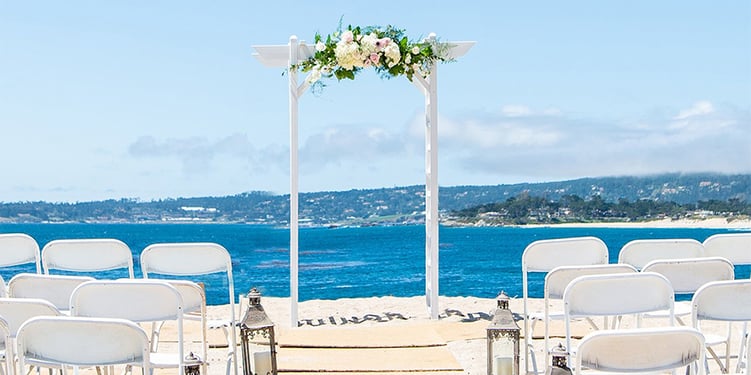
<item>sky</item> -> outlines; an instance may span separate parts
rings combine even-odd
[[[476,41],[466,56],[438,67],[439,186],[489,185],[566,180],[575,178],[679,172],[751,173],[751,1],[498,1],[424,2],[292,1],[36,1],[0,2],[0,202],[32,201],[71,202],[127,198],[145,201],[166,198],[232,195],[250,191],[289,194],[289,130],[287,79],[283,68],[266,67],[253,57],[253,45],[285,45],[292,34],[311,42],[316,32],[326,35],[337,30],[341,18],[343,25],[394,25],[416,41],[434,32],[440,41]],[[373,70],[364,70],[352,81],[327,80],[323,90],[305,93],[299,101],[300,192],[336,191],[424,184],[424,96],[407,78],[381,79]]]

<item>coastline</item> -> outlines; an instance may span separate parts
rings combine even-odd
[[[722,229],[722,228],[744,230],[751,230],[751,219],[741,219],[728,221],[728,218],[718,218],[696,219],[682,219],[674,220],[669,218],[658,220],[639,222],[605,222],[583,223],[538,224],[531,224],[515,226],[522,228],[540,228],[549,227],[564,228],[568,227],[573,228],[699,228]]]

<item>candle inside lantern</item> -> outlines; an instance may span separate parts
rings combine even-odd
[[[258,352],[254,352],[253,355],[254,370],[254,374],[259,375],[266,375],[272,373],[271,354],[269,351],[262,351]]]
[[[495,375],[513,375],[513,358],[499,356],[494,358]]]

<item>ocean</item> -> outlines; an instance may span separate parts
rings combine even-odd
[[[424,295],[424,226],[385,226],[354,228],[302,228],[299,237],[299,300],[387,296],[411,296]],[[611,263],[617,262],[618,251],[627,242],[636,239],[661,238],[691,238],[702,241],[712,234],[730,232],[726,229],[671,228],[667,229],[648,228],[474,227],[441,227],[439,232],[440,246],[440,295],[493,298],[502,290],[512,297],[522,296],[521,256],[525,247],[534,240],[582,236],[597,236],[608,245]],[[289,230],[285,228],[238,224],[0,224],[0,233],[26,233],[36,239],[40,248],[53,239],[88,238],[116,238],[126,243],[133,251],[136,276],[140,275],[139,254],[149,244],[164,242],[217,242],[230,252],[233,262],[233,274],[236,294],[244,294],[252,287],[257,287],[264,296],[289,297]],[[220,276],[211,275],[196,280],[206,283],[208,305],[227,304],[227,286]],[[530,278],[530,296],[543,297],[543,275],[537,274]],[[35,272],[32,266],[17,266],[0,269],[0,274],[6,282],[17,272]],[[749,267],[736,267],[736,278],[749,278]],[[106,278],[128,277],[125,271],[111,271]]]

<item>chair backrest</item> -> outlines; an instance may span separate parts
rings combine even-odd
[[[630,329],[592,332],[584,337],[578,347],[575,369],[578,375],[586,368],[598,371],[626,373],[633,372],[654,372],[675,369],[695,364],[699,374],[703,374],[704,366],[704,336],[695,329],[686,327],[663,327],[657,328]]]
[[[658,273],[648,272],[634,273],[579,276],[570,282],[564,293],[564,313],[570,318],[597,316],[610,316],[635,314],[672,309],[674,304],[674,291],[668,279]]]
[[[121,241],[116,239],[67,239],[63,240],[53,240],[44,246],[41,253],[43,270],[45,274],[49,274],[51,270],[57,270],[73,272],[84,272],[88,273],[114,270],[119,269],[127,269],[130,278],[134,278],[133,261],[133,256],[129,247]]]
[[[698,258],[672,259],[662,259],[652,261],[645,265],[642,272],[655,272],[663,275],[670,281],[676,294],[688,294],[693,293],[703,285],[711,281],[728,280],[734,280],[734,267],[732,263],[726,259],[721,257],[702,257]]]
[[[3,317],[9,328],[10,337],[15,338],[19,328],[23,323],[31,318],[41,316],[59,316],[63,314],[48,301],[40,299],[22,298],[0,298],[0,317]]]
[[[587,236],[585,237],[576,237],[533,241],[527,246],[522,255],[522,280],[524,324],[524,332],[530,333],[528,304],[529,284],[529,272],[548,272],[557,267],[563,266],[608,264],[608,251],[607,246],[600,238]],[[529,364],[530,362],[529,351],[525,349],[525,364],[526,372],[530,372]],[[529,346],[530,334],[525,334],[525,348]]]
[[[35,264],[36,273],[41,273],[40,254],[40,249],[38,244],[34,238],[26,234],[20,233],[10,233],[6,234],[0,234],[0,267],[7,267],[25,264]]]
[[[623,246],[619,252],[619,256],[618,263],[623,263],[630,264],[640,270],[651,261],[659,259],[669,259],[692,258],[700,257],[704,256],[704,249],[702,244],[696,240],[692,239],[644,239],[630,241]]]
[[[566,334],[566,347],[571,349],[571,319],[602,316],[606,317],[611,316],[637,315],[637,324],[640,324],[639,314],[665,310],[669,311],[668,320],[670,325],[674,325],[674,291],[669,281],[662,275],[651,272],[595,275],[580,276],[571,281],[564,291],[564,322]]]
[[[150,274],[157,274],[183,276],[199,275],[232,271],[232,266],[230,254],[223,246],[215,243],[161,243],[147,246],[140,255],[140,262],[144,278],[148,278]]]
[[[548,273],[545,278],[545,299],[562,299],[565,289],[571,281],[580,276],[604,274],[637,273],[637,268],[627,264],[603,264],[601,265],[573,266],[565,266],[557,267]]]
[[[150,351],[148,339],[145,333],[136,323],[123,319],[66,317],[40,317],[29,320],[20,328],[17,340],[17,351],[21,369],[26,365],[50,366],[54,365],[103,366],[128,364],[142,367],[144,374],[150,374]]]
[[[205,315],[206,303],[205,291],[202,286],[196,283],[186,280],[160,280],[170,284],[180,293],[183,303],[183,313],[196,312],[203,312]],[[148,279],[150,280],[159,281],[158,279]]]
[[[594,237],[574,237],[572,238],[567,238],[543,240],[534,241],[526,247],[522,255],[522,268],[524,273],[531,272],[548,272],[556,267],[571,265],[583,265],[608,264],[608,251],[607,246],[601,239]]]
[[[751,233],[726,233],[722,234],[716,234],[709,237],[703,242],[706,256],[718,256],[726,258],[735,265],[751,265]]]
[[[698,289],[695,293],[692,299],[692,319],[696,328],[700,320],[729,321],[751,321],[751,279],[738,280],[716,281],[707,283]]]
[[[63,311],[70,310],[70,297],[74,289],[83,282],[94,280],[94,277],[82,276],[54,275],[22,273],[14,276],[8,283],[8,295],[13,298],[34,298],[43,299],[52,303],[58,310]]]
[[[118,318],[131,320],[135,322],[151,322],[182,319],[183,307],[182,297],[175,287],[165,281],[137,279],[122,279],[118,280],[95,280],[82,283],[72,293],[70,302],[71,316]]]

